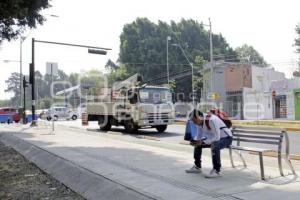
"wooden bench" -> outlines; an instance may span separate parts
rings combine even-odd
[[[258,153],[259,157],[261,177],[262,180],[265,180],[264,169],[263,157],[263,153],[268,152],[274,152],[274,149],[264,148],[264,146],[269,145],[276,147],[276,152],[278,159],[278,164],[281,177],[284,176],[282,165],[282,159],[283,157],[290,168],[293,174],[296,175],[295,171],[291,163],[289,156],[289,140],[288,135],[285,129],[281,128],[257,127],[252,127],[236,126],[232,128],[233,136],[233,142],[229,149],[230,158],[233,169],[234,165],[232,154],[232,150],[236,150],[243,163],[244,167],[246,167],[246,163],[240,151],[245,151],[254,152]],[[240,144],[243,142],[260,144],[259,148],[247,146],[247,144]],[[285,155],[282,154],[283,141],[285,141]]]

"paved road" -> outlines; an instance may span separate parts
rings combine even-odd
[[[139,130],[139,135],[143,135],[156,138],[162,141],[174,143],[179,143],[183,141],[183,137],[185,129],[185,126],[181,125],[173,124],[175,125],[168,126],[168,128],[165,133],[159,133],[154,129],[143,129]],[[100,131],[97,122],[89,122],[89,126],[85,127],[82,127],[81,122],[81,120],[78,120],[74,121],[59,121],[54,123],[71,127],[85,128],[91,131]],[[300,132],[291,132],[289,133],[290,143],[290,153],[292,154],[296,154],[300,155]],[[112,130],[113,133],[124,134],[129,135],[125,132],[123,127],[113,127]],[[259,147],[259,143],[258,145],[254,144],[246,144],[249,145]],[[134,138],[137,135],[133,135]]]

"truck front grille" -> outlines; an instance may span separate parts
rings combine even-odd
[[[168,119],[169,117],[168,113],[148,113],[147,116],[148,121],[149,120],[160,119]]]

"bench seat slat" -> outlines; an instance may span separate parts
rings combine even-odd
[[[251,130],[237,129],[233,129],[233,133],[244,134],[248,134],[263,135],[283,135],[283,133],[281,132],[273,132],[269,131],[257,130]]]
[[[258,138],[262,139],[275,140],[281,141],[282,139],[282,137],[275,137],[269,136],[253,135],[239,134],[235,134],[234,132],[233,137],[246,138]]]
[[[272,132],[279,132],[286,131],[286,129],[281,127],[263,127],[247,126],[234,126],[235,129],[251,130],[260,130]]]
[[[266,149],[251,147],[247,147],[237,146],[231,145],[230,147],[231,149],[240,150],[248,151],[263,152],[270,152],[275,150]]]
[[[247,139],[233,137],[233,140],[236,141],[246,142],[253,143],[269,144],[279,145],[281,142],[272,141],[268,140],[263,140]]]

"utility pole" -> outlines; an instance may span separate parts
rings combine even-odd
[[[171,37],[169,36],[167,36],[167,48],[166,46],[167,53],[167,76],[168,86],[170,86],[169,83],[170,85],[169,74],[169,62],[168,53],[169,55],[168,50],[168,44],[170,39],[171,41]]]

